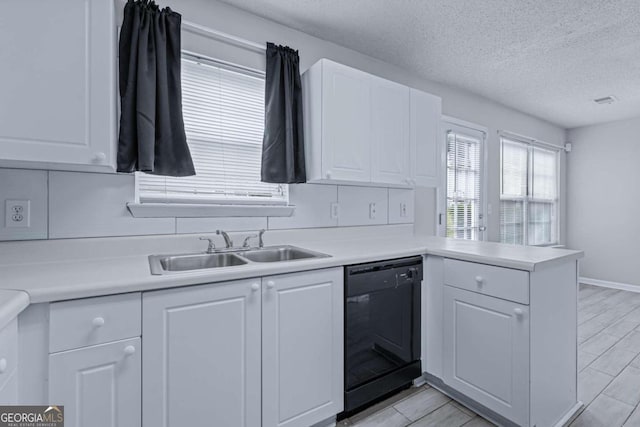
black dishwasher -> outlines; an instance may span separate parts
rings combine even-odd
[[[420,332],[421,304],[421,283],[423,275],[422,257],[412,257],[371,263],[348,266],[345,270],[345,408],[341,416],[346,416],[388,394],[393,391],[406,386],[422,374],[420,358],[421,346]]]

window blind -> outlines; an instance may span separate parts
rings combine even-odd
[[[475,240],[479,238],[480,193],[481,151],[481,139],[451,130],[447,134],[447,200],[446,237]]]
[[[213,62],[183,56],[182,69],[183,112],[187,139],[197,174],[191,177],[164,177],[141,173],[137,175],[138,193],[141,202],[198,203],[262,204],[286,204],[288,200],[287,185],[260,182],[261,153],[264,125],[264,76]]]
[[[550,245],[558,242],[558,224],[557,220],[558,200],[558,171],[559,151],[519,141],[512,140],[502,137],[501,142],[501,193],[500,216],[500,240],[505,243],[535,245]]]

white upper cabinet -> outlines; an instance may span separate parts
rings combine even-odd
[[[69,0],[43,1],[6,0],[2,3],[3,11],[0,15],[0,134],[0,166],[110,172],[115,171],[115,115],[116,28],[114,22],[114,0]]]
[[[441,153],[439,139],[439,129],[441,118],[441,98],[415,89],[410,89],[410,96],[411,101],[410,114],[411,163],[412,183],[417,186],[438,187],[439,168]]]
[[[325,178],[333,180],[358,181],[369,181],[371,170],[371,161],[369,151],[370,139],[371,117],[369,110],[371,102],[371,96],[369,84],[370,76],[357,70],[334,63],[328,62],[323,70],[323,98],[322,113],[324,118],[322,130],[323,140],[328,141],[322,148],[322,163]]]
[[[440,120],[440,99],[427,94],[417,102],[413,103],[410,88],[323,58],[303,74],[306,164],[308,182],[333,182],[408,187],[417,185],[413,170],[422,180],[422,175],[427,174],[435,180],[438,172],[433,172],[437,154],[432,152],[436,149],[437,127]],[[423,122],[413,127],[414,116]],[[418,157],[412,160],[412,153],[417,153]],[[427,165],[422,164],[423,160],[431,163]],[[414,113],[413,107],[421,109]]]
[[[410,88],[381,78],[372,77],[371,93],[372,139],[372,182],[377,182],[404,185],[411,185],[410,177],[410,146],[409,142]]]

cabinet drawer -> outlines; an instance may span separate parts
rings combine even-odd
[[[141,336],[141,297],[140,293],[74,300],[56,303],[52,303],[50,307],[50,334],[49,349],[50,353],[134,337]]]
[[[18,346],[17,321],[15,318],[0,331],[0,389],[2,388],[11,376],[16,367],[18,359]]]
[[[444,259],[444,282],[448,285],[524,304],[529,304],[529,273],[525,271],[493,266],[451,259]]]

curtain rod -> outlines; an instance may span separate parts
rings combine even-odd
[[[507,138],[511,138],[521,142],[542,146],[544,146],[555,149],[560,150],[564,150],[563,146],[554,144],[539,140],[519,134],[513,132],[502,130],[498,130],[497,132],[499,136],[503,136]]]
[[[182,20],[182,28],[189,32],[201,35],[246,49],[259,53],[264,53],[266,49],[266,43],[262,44],[242,38],[220,31],[188,21]]]
[[[183,19],[181,23],[182,28],[190,32],[207,36],[214,39],[241,47],[250,50],[260,53],[264,53],[266,50],[266,43],[262,44],[236,36],[201,25]],[[118,0],[122,5],[126,4],[128,0]]]

